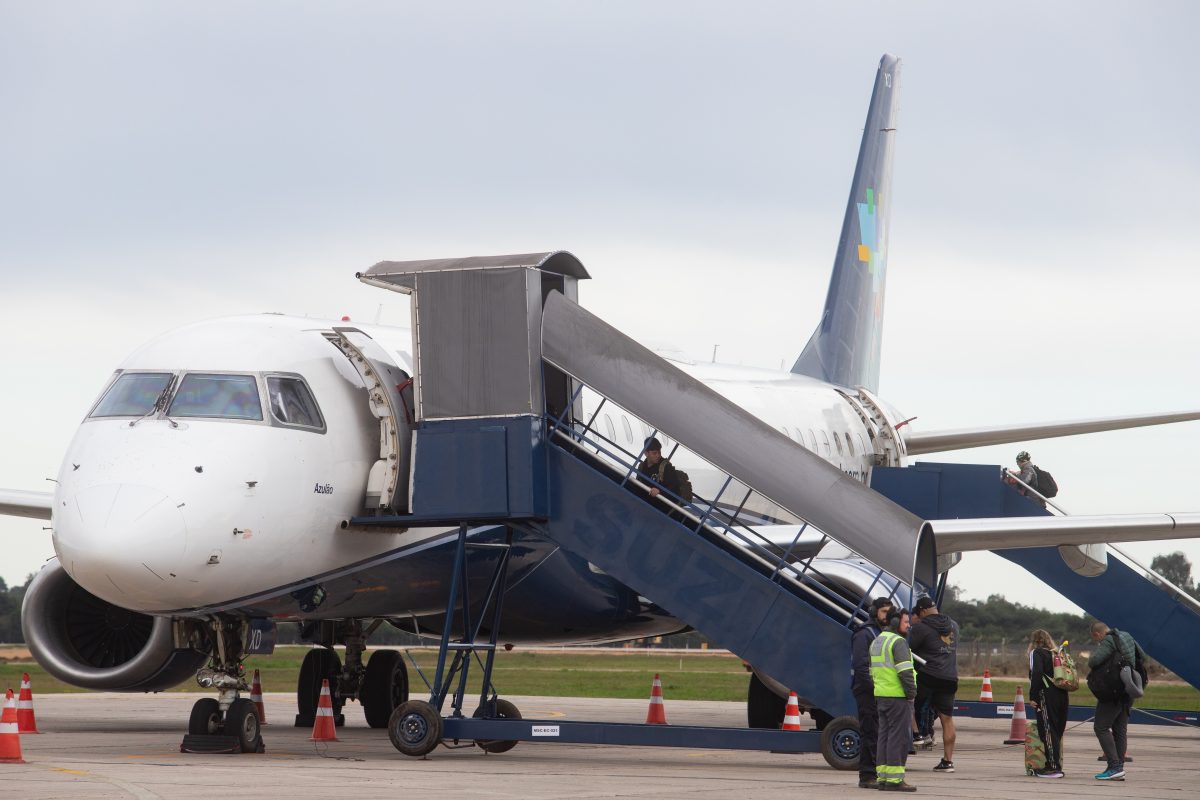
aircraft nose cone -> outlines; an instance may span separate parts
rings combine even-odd
[[[125,607],[148,604],[153,607],[154,590],[170,580],[170,572],[182,556],[186,545],[186,526],[180,510],[166,493],[154,487],[136,484],[100,484],[82,488],[67,500],[56,516],[54,529],[55,545],[64,568],[83,588],[104,599]]]

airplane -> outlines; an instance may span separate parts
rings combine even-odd
[[[305,640],[318,645],[304,659],[297,691],[297,725],[312,725],[322,678],[330,678],[336,713],[348,699],[361,702],[369,726],[382,728],[410,693],[407,669],[396,650],[376,650],[363,662],[369,636],[384,624],[425,635],[441,634],[457,530],[443,526],[358,527],[348,521],[371,513],[409,514],[414,433],[422,423],[413,329],[273,314],[218,318],[170,330],[140,347],[118,365],[80,425],[63,459],[53,493],[0,490],[0,513],[49,520],[55,555],[28,586],[21,614],[26,639],[37,661],[57,678],[76,686],[113,691],[160,691],[192,678],[219,696],[197,700],[187,726],[190,733],[238,732],[249,748],[259,735],[242,668],[245,656],[270,650],[277,622],[300,622]],[[827,295],[819,324],[789,371],[671,360],[672,365],[783,434],[816,469],[835,471],[857,487],[854,502],[867,500],[872,469],[908,464],[913,455],[1200,419],[1200,411],[926,432],[915,431],[911,416],[877,396],[900,60],[885,54],[878,68]],[[612,642],[676,632],[686,627],[671,611],[545,538],[518,532],[511,555],[502,636],[506,644],[583,644]],[[944,571],[961,551],[1048,544],[1081,548],[1079,568],[1099,569],[1104,542],[1200,535],[1194,515],[1133,525],[1119,517],[1075,519],[1069,532],[1061,517],[1013,520],[931,521],[953,547],[939,550]],[[594,393],[582,393],[580,413],[610,442],[639,455],[652,434],[661,437],[675,464],[691,473],[698,494],[713,495],[726,475],[685,443]],[[753,510],[764,536],[781,546],[802,543],[828,580],[852,594],[869,590],[878,570],[866,559],[810,530],[799,540],[800,521],[781,505],[765,501]],[[748,696],[750,724],[765,724],[781,706],[781,685],[757,671]],[[496,541],[500,526],[479,526],[470,533],[478,542]],[[376,286],[392,262],[382,262],[358,277]],[[882,589],[899,594],[914,588],[892,579]]]

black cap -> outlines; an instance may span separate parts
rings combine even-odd
[[[923,596],[916,601],[914,608],[914,612],[920,612],[927,609],[935,607],[936,605],[933,599],[928,596]]]
[[[654,437],[650,437],[645,442],[644,451],[648,452],[653,451],[662,451],[662,446],[658,439]]]

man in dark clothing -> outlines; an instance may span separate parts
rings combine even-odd
[[[887,596],[874,599],[868,609],[872,620],[857,627],[851,638],[852,693],[856,701],[860,732],[859,788],[877,789],[876,754],[878,731],[878,714],[870,668],[870,644],[881,632],[888,612],[893,608],[892,601]]]
[[[953,710],[958,683],[956,658],[959,629],[957,623],[939,611],[931,597],[920,597],[913,608],[918,621],[912,626],[909,643],[913,655],[925,660],[918,668],[916,708],[927,704],[932,707],[941,723],[944,755],[933,771],[954,772],[953,754],[956,741],[956,730],[953,718]],[[932,725],[927,733],[932,736]]]
[[[637,470],[640,475],[659,484],[678,498],[682,485],[682,480],[679,474],[670,461],[662,456],[662,445],[656,437],[650,437],[645,443],[643,460],[638,465]],[[659,487],[651,484],[650,494],[653,498],[662,493]]]
[[[1124,760],[1127,744],[1127,724],[1132,700],[1122,687],[1106,694],[1093,685],[1093,677],[1089,673],[1088,686],[1098,698],[1094,722],[1094,729],[1107,761],[1107,768],[1094,777],[1099,780],[1125,780]],[[1111,659],[1123,659],[1133,669],[1146,655],[1130,634],[1112,629],[1100,621],[1091,625],[1091,636],[1097,646],[1088,659],[1088,666],[1093,673],[1099,673]]]

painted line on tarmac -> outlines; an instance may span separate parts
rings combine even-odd
[[[128,793],[138,800],[165,800],[161,796],[149,790],[132,783],[87,771],[37,764],[33,764],[34,767],[50,771],[84,778],[95,782],[108,784]]]

